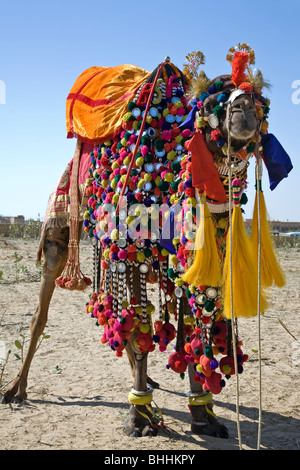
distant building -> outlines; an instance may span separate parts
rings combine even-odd
[[[24,216],[20,215],[16,216],[8,217],[0,216],[0,223],[3,224],[23,224],[25,223],[25,219]]]

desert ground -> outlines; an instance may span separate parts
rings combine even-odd
[[[149,357],[148,374],[161,385],[154,393],[155,404],[161,409],[166,427],[155,437],[130,438],[123,433],[123,423],[129,409],[128,396],[132,383],[130,368],[126,356],[119,358],[105,345],[100,342],[102,330],[84,310],[90,292],[70,292],[56,288],[52,300],[44,338],[34,358],[29,375],[27,400],[21,404],[0,404],[0,450],[125,450],[133,453],[138,450],[155,450],[189,452],[204,450],[239,450],[237,419],[239,424],[243,450],[257,450],[260,389],[262,398],[261,450],[300,450],[300,395],[299,391],[300,349],[299,311],[300,307],[300,247],[278,249],[278,255],[286,275],[286,286],[280,289],[272,287],[269,292],[270,307],[261,318],[260,326],[261,346],[261,363],[258,354],[259,340],[257,318],[239,320],[239,336],[243,343],[244,352],[250,356],[237,383],[235,377],[230,378],[221,394],[215,396],[213,409],[219,420],[228,427],[229,439],[200,436],[191,433],[187,394],[189,390],[188,377],[182,379],[166,367],[171,345],[165,353],[156,349]],[[18,372],[29,338],[29,324],[38,302],[40,275],[35,265],[38,240],[0,238],[0,355],[2,360],[1,395]],[[82,272],[92,276],[92,248],[89,241],[82,241],[80,252]],[[261,390],[258,377],[261,365]],[[155,294],[150,285],[150,296]]]

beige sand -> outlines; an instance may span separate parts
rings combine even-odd
[[[67,292],[57,288],[52,299],[46,333],[51,336],[43,342],[36,354],[29,375],[27,401],[20,405],[12,404],[0,405],[0,450],[129,450],[177,450],[183,452],[201,450],[231,450],[238,449],[236,402],[237,387],[235,377],[228,381],[222,393],[215,398],[214,412],[228,428],[231,437],[225,440],[209,437],[200,437],[190,432],[190,416],[187,404],[188,376],[182,381],[178,375],[165,367],[170,349],[164,353],[155,350],[150,356],[148,371],[151,376],[160,383],[160,389],[154,392],[154,401],[162,410],[168,430],[160,433],[159,437],[129,438],[123,432],[123,422],[129,408],[127,397],[132,384],[130,368],[126,356],[118,359],[107,346],[100,343],[101,330],[85,312],[85,304],[89,293]],[[287,277],[287,285],[282,289],[272,288],[270,292],[271,300],[270,308],[261,319],[262,369],[262,420],[261,449],[296,450],[300,448],[300,404],[299,395],[300,333],[299,322],[300,250],[296,248],[280,251],[280,258]],[[23,257],[18,266],[26,266],[30,272],[36,273],[35,258],[38,241],[0,239],[0,268],[3,272],[3,279],[0,283],[0,352],[12,350],[2,382],[7,383],[17,374],[20,364],[13,353],[20,353],[13,344],[23,334],[28,341],[30,319],[36,307],[39,293],[39,282],[30,279],[29,274],[25,272],[17,274],[13,256],[15,252]],[[258,344],[258,320],[254,319],[239,321],[239,333],[249,358],[239,379],[239,418],[243,449],[256,449],[257,441],[259,398],[259,377]],[[81,247],[81,260],[83,271],[91,276],[92,252],[89,242],[82,242]],[[289,332],[282,325],[279,320],[285,324]]]

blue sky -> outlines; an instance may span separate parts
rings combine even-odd
[[[87,0],[83,2],[64,0],[47,2],[23,1],[2,2],[0,13],[0,84],[5,84],[5,103],[0,103],[0,216],[23,215],[27,218],[44,217],[49,195],[74,153],[75,139],[66,139],[65,104],[67,95],[77,77],[87,68],[93,66],[114,66],[129,62],[151,72],[168,54],[174,64],[182,68],[187,53],[200,49],[207,59],[204,68],[210,78],[231,71],[225,57],[229,48],[240,42],[246,42],[254,49],[256,56],[256,67],[261,69],[264,76],[273,85],[267,95],[271,101],[269,129],[278,139],[291,157],[294,167],[288,178],[282,181],[274,191],[270,191],[266,169],[264,173],[263,187],[270,220],[300,221],[299,194],[300,177],[299,162],[300,105],[292,102],[293,93],[300,99],[299,21],[300,13],[299,0],[271,0],[245,2],[216,0],[210,3],[199,0],[186,2],[175,0],[129,1]],[[246,217],[251,217],[254,197],[254,165],[251,164],[248,172],[249,188],[247,192],[249,201],[246,207]],[[299,79],[299,94],[291,85]]]

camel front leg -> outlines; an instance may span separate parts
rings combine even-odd
[[[148,377],[147,372],[147,367],[148,351],[140,351],[140,348],[136,341],[140,328],[136,328],[131,337],[126,347],[126,351],[133,375],[133,387],[128,397],[131,404],[129,414],[124,423],[124,430],[127,435],[134,437],[157,434],[157,429],[153,428],[151,423],[153,416],[151,413],[152,387],[147,386],[150,381],[157,388],[159,385]],[[136,298],[139,303],[141,302],[141,293],[139,273],[136,269],[133,273],[133,281],[130,286],[131,294]]]
[[[39,338],[43,332],[47,321],[49,307],[55,286],[55,280],[61,273],[67,261],[69,232],[68,228],[57,228],[53,229],[48,229],[46,233],[44,246],[45,262],[43,268],[39,298],[39,303],[35,313],[32,318],[30,326],[30,340],[27,352],[23,363],[19,372],[4,395],[2,402],[5,403],[14,402],[19,403],[27,399],[27,394],[26,390],[28,375],[32,360],[34,356]]]
[[[128,397],[131,404],[128,416],[124,423],[124,430],[126,434],[132,437],[155,435],[157,434],[157,429],[153,427],[152,422],[153,416],[151,412],[152,388],[148,386],[147,365],[148,353],[147,351],[141,352],[137,351],[135,346],[131,342],[134,359],[134,385]]]

